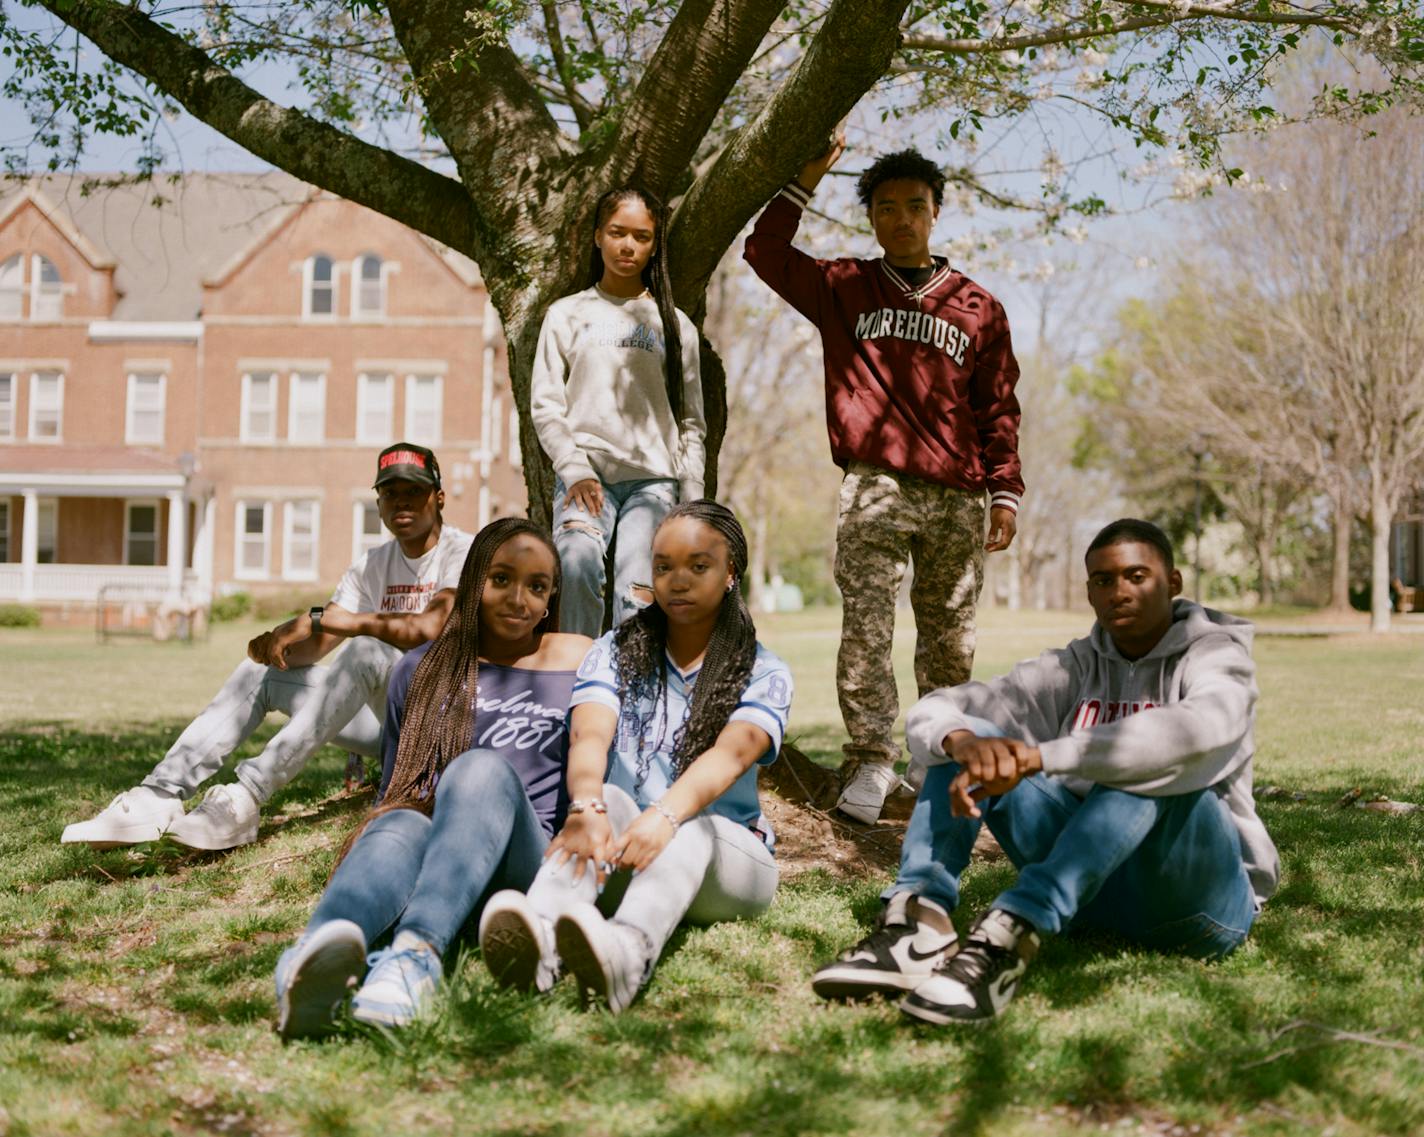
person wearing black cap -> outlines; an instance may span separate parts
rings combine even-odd
[[[142,784],[119,794],[98,816],[67,826],[61,841],[104,848],[155,840],[165,832],[189,847],[218,851],[255,841],[261,806],[299,772],[315,751],[328,742],[370,757],[378,757],[388,677],[401,652],[432,639],[445,623],[472,537],[442,521],[443,494],[437,457],[426,447],[404,442],[385,448],[378,457],[375,485],[379,515],[394,538],[368,551],[347,570],[328,603],[304,613],[253,639],[243,660],[213,700],[186,729]],[[182,803],[220,769],[226,759],[274,709],[290,717],[258,756],[236,765],[236,782],[212,786],[197,807],[185,814]],[[319,662],[349,637],[351,642],[328,667]]]

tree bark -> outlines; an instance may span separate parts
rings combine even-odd
[[[1376,633],[1389,632],[1391,623],[1389,556],[1390,533],[1394,512],[1375,470],[1371,471],[1371,570],[1370,631]]]
[[[1354,516],[1344,495],[1338,495],[1333,502],[1333,542],[1330,596],[1329,606],[1332,611],[1345,612],[1349,610],[1350,548]]]

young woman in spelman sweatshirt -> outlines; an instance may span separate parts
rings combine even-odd
[[[606,557],[611,543],[615,545],[613,621],[616,626],[650,599],[649,551],[654,531],[675,503],[702,497],[705,429],[696,327],[673,303],[666,245],[667,215],[662,203],[647,192],[625,187],[608,191],[598,200],[589,287],[552,304],[542,325],[531,383],[531,416],[541,444],[555,470],[553,529],[564,572],[563,620],[566,630],[595,637],[602,631]]]
[[[904,842],[899,872],[877,930],[817,973],[812,985],[824,998],[903,993],[902,1010],[934,1023],[986,1020],[1002,1012],[1044,936],[1072,927],[1101,927],[1149,947],[1210,958],[1226,955],[1245,939],[1257,912],[1276,887],[1280,867],[1275,847],[1256,813],[1251,786],[1256,685],[1249,623],[1178,598],[1182,584],[1166,535],[1150,523],[1126,518],[1103,528],[1088,548],[1087,593],[1098,620],[1090,635],[1019,665],[1000,679],[938,690],[917,703],[907,716],[907,738],[914,760],[929,767]],[[980,824],[985,822],[1020,872],[1016,884],[996,898],[959,947],[950,917]]]

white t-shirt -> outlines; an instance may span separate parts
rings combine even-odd
[[[351,613],[418,613],[424,611],[435,594],[444,589],[457,587],[472,540],[471,535],[445,523],[435,546],[419,558],[407,558],[394,538],[370,550],[346,570],[330,601]]]

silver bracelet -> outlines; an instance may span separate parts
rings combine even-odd
[[[601,799],[596,798],[592,799],[575,799],[570,802],[566,812],[571,815],[589,811],[599,814],[607,814],[607,804]]]
[[[674,834],[676,833],[680,826],[681,822],[677,815],[669,809],[660,800],[652,803],[650,807],[658,812],[671,826]]]

